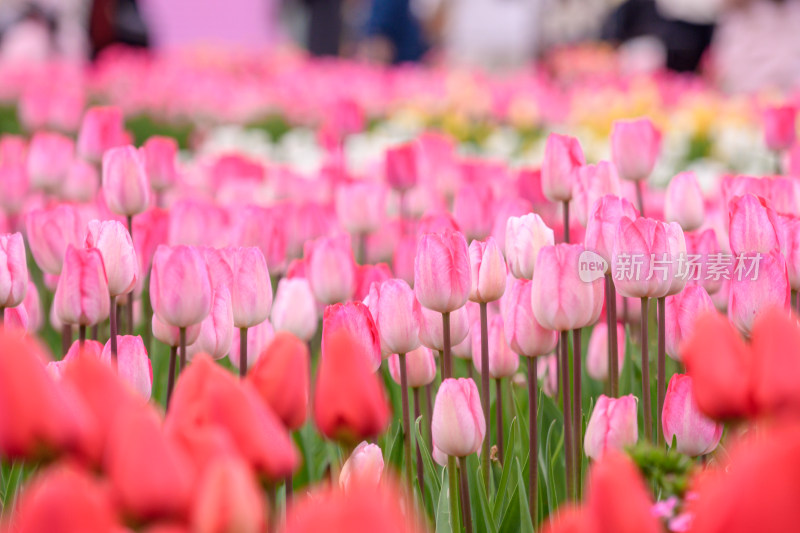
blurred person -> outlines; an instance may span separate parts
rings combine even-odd
[[[308,16],[307,46],[309,53],[315,56],[337,56],[339,52],[343,26],[342,15],[342,0],[303,0],[307,6]]]
[[[45,61],[55,56],[77,60],[81,60],[87,57],[89,48],[87,33],[87,21],[91,2],[87,0],[1,0],[0,5],[0,52],[4,60],[17,61]]]
[[[421,61],[428,48],[423,35],[423,29],[412,8],[412,0],[371,0],[369,15],[366,24],[366,39],[360,46],[359,54],[364,58],[371,61],[382,63],[400,63]]]

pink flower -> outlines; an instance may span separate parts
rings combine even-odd
[[[110,210],[115,213],[126,216],[132,216],[144,212],[148,207],[149,203],[150,187],[146,169],[144,152],[132,146],[123,146],[110,149],[103,154],[102,173],[102,183],[105,200]]]
[[[507,272],[506,264],[502,254],[496,242],[491,236],[485,242],[473,240],[469,247],[471,278],[471,288],[469,297],[471,301],[486,303],[500,299],[505,293]]]
[[[729,228],[730,247],[735,255],[750,252],[768,253],[779,248],[779,224],[778,217],[774,210],[768,206],[765,199],[749,194],[743,196],[735,197],[729,202],[730,221]]]
[[[89,222],[86,240],[86,247],[97,249],[101,254],[108,278],[108,288],[110,295],[115,297],[131,292],[135,287],[139,274],[139,266],[130,233],[121,223],[115,220],[103,221],[93,220]]]
[[[763,113],[765,143],[770,150],[777,151],[781,151],[789,149],[795,142],[796,138],[796,125],[797,109],[791,105],[768,107]]]
[[[32,210],[26,217],[26,234],[33,257],[40,269],[49,274],[56,275],[61,273],[66,249],[70,244],[77,247],[83,245],[85,233],[85,223],[77,209],[73,205],[62,204],[53,208]]]
[[[263,531],[266,519],[263,497],[257,480],[247,463],[235,455],[220,454],[211,460],[198,481],[191,515],[192,531],[204,532],[245,531]]]
[[[694,457],[707,454],[713,451],[717,446],[721,438],[723,430],[723,424],[714,421],[701,413],[694,399],[692,388],[692,379],[689,375],[675,374],[670,380],[667,392],[664,401],[662,416],[662,426],[665,439],[670,447],[675,439],[677,452]]]
[[[385,167],[386,179],[389,185],[394,189],[400,191],[405,191],[413,187],[418,182],[418,174],[417,153],[416,144],[410,142],[389,148],[385,152]]]
[[[680,355],[681,347],[684,340],[689,338],[694,330],[694,326],[699,316],[706,312],[714,310],[713,302],[704,288],[698,285],[689,285],[681,293],[666,297],[665,312],[665,325],[666,351],[668,355],[677,361],[681,360]]]
[[[407,381],[409,387],[413,388],[425,386],[431,384],[434,380],[436,376],[436,361],[432,351],[428,348],[424,346],[420,346],[406,353]],[[395,354],[389,357],[388,361],[388,365],[391,377],[399,385],[401,381],[399,355]]]
[[[671,180],[667,188],[664,209],[665,219],[669,222],[677,222],[683,230],[690,231],[699,228],[703,223],[705,215],[704,198],[694,172],[689,171],[680,173]]]
[[[214,289],[212,306],[209,314],[200,324],[200,331],[196,341],[186,350],[191,359],[196,353],[205,353],[216,359],[220,359],[230,353],[234,335],[234,322],[230,291],[227,287],[222,285]]]
[[[489,320],[488,329],[488,336],[489,374],[492,379],[498,379],[512,376],[517,370],[519,366],[519,357],[511,348],[506,340],[503,319],[501,315],[496,315]],[[476,355],[473,359],[473,363],[478,373],[482,374],[483,370],[481,367],[481,357],[476,354],[481,354],[481,349],[480,345],[481,339],[479,335],[473,335],[472,339],[473,343],[472,352]]]
[[[610,263],[613,255],[613,248],[620,219],[626,217],[635,220],[638,216],[638,212],[628,200],[618,196],[607,195],[600,198],[594,205],[591,210],[587,221],[584,242],[586,249],[598,254]]]
[[[612,271],[615,285],[619,293],[629,298],[656,297],[666,296],[670,290],[675,270],[667,233],[668,225],[650,218],[639,217],[635,221],[623,216],[618,226],[612,256]]]
[[[441,313],[425,308],[417,302],[414,310],[420,325],[420,332],[419,334],[422,345],[434,350],[443,351],[443,322]],[[468,304],[450,313],[450,329],[451,347],[454,347],[466,339],[470,331],[470,317],[468,311],[469,305],[478,305],[468,301]]]
[[[780,216],[780,233],[781,251],[785,258],[787,263],[789,280],[792,290],[796,290],[800,289],[800,218],[789,216]]]
[[[73,202],[91,202],[96,196],[100,180],[96,167],[87,161],[80,159],[74,159],[59,187],[59,195],[63,200]]]
[[[637,400],[632,394],[618,398],[610,398],[604,395],[600,395],[589,420],[584,438],[584,449],[587,456],[595,460],[601,459],[608,450],[621,450],[636,443],[638,439],[637,410]]]
[[[323,304],[346,302],[353,296],[355,289],[356,266],[349,240],[347,236],[322,237],[305,244],[305,256],[307,263],[307,275],[316,299]]]
[[[384,461],[381,448],[377,445],[363,441],[354,449],[350,456],[342,466],[339,476],[339,485],[342,490],[347,492],[350,486],[361,486],[365,484],[369,486],[377,486],[380,482],[383,473],[384,465]]]
[[[363,353],[367,356],[371,368],[374,373],[381,365],[381,350],[380,337],[374,321],[367,306],[360,302],[349,302],[345,304],[335,304],[325,308],[323,319],[322,344],[326,344],[326,339],[332,338],[341,330],[347,331],[362,348]]]
[[[436,446],[440,451],[449,456],[462,457],[476,453],[480,448],[486,433],[486,421],[483,415],[478,389],[471,379],[460,379],[448,378],[441,383],[434,404],[432,423],[432,438]]]
[[[30,183],[33,188],[53,194],[57,193],[66,177],[72,163],[74,155],[74,142],[68,137],[58,133],[44,132],[37,132],[32,138],[28,151],[27,170],[30,179]]]
[[[573,137],[553,133],[549,135],[546,142],[541,174],[543,192],[550,201],[557,202],[564,202],[572,199],[574,183],[577,179],[579,168],[585,164],[585,158],[579,142]]]
[[[484,182],[465,183],[458,190],[453,202],[453,216],[461,230],[467,239],[485,239],[491,232],[494,219],[493,212],[494,200],[492,190],[489,184]]]
[[[92,107],[87,110],[83,118],[78,136],[77,145],[78,156],[93,162],[99,162],[108,149],[126,144],[127,136],[124,130],[122,111],[116,107]]]
[[[288,331],[304,341],[309,341],[317,331],[318,323],[318,315],[316,303],[308,280],[304,278],[282,278],[278,284],[271,312],[271,321],[276,331]]]
[[[596,164],[591,164],[580,167],[573,187],[572,212],[579,223],[585,227],[593,207],[599,199],[607,195],[619,196],[621,192],[619,180],[616,169],[613,164],[607,161],[601,161]]]
[[[231,263],[232,281],[230,286],[233,312],[233,325],[238,328],[252,327],[263,322],[268,319],[272,301],[272,286],[265,258],[262,252],[257,247],[242,247],[240,248],[231,248],[224,251]]]
[[[518,279],[532,279],[538,254],[542,247],[554,244],[554,232],[544,222],[539,215],[531,213],[520,217],[512,217],[508,219],[506,230],[505,251],[509,269]]]
[[[608,324],[605,322],[599,322],[594,327],[590,338],[587,352],[586,365],[587,373],[591,378],[602,382],[608,378]],[[617,322],[618,367],[621,373],[625,361],[626,341],[624,324]]]
[[[634,181],[646,180],[651,174],[659,155],[661,142],[661,133],[657,130],[649,119],[638,119],[636,120],[618,120],[613,123],[611,135],[611,149],[612,159],[618,171],[620,177],[625,180]]]
[[[386,190],[384,185],[378,182],[373,182],[365,180],[360,180],[340,185],[336,188],[335,197],[336,213],[343,227],[351,234],[363,234],[370,233],[378,229],[385,216],[386,204]]]
[[[415,276],[414,287],[417,298],[424,307],[442,313],[455,311],[466,303],[470,290],[470,262],[466,240],[461,233],[446,230],[441,233],[430,233],[422,235],[418,243],[415,261]]]
[[[533,282],[529,280],[515,280],[509,287],[503,300],[501,299],[506,338],[509,345],[514,352],[522,356],[533,357],[547,354],[555,349],[558,339],[558,332],[542,327],[533,314],[531,293]]]
[[[24,241],[20,233],[0,235],[0,308],[12,308],[22,304],[25,300],[29,282]]]
[[[177,178],[176,165],[176,161],[178,146],[176,140],[170,137],[158,136],[152,136],[146,141],[142,147],[146,169],[150,184],[154,191],[161,192],[169,188],[175,184]]]
[[[54,307],[59,320],[65,324],[95,325],[109,317],[110,299],[106,275],[101,254],[97,249],[77,249],[71,245],[67,248],[63,271],[59,279],[54,300]]]
[[[414,308],[416,301],[414,293],[405,281],[397,279],[392,279],[379,283],[374,283],[371,287],[368,300],[369,304],[369,309],[379,332],[381,349],[383,356],[388,356],[393,354],[408,353],[419,347],[419,322],[414,313]]]
[[[733,272],[731,276],[728,309],[728,316],[730,320],[743,335],[749,336],[754,321],[760,312],[772,306],[789,309],[791,292],[788,280],[788,273],[785,259],[778,250],[768,253],[754,253],[740,254],[735,261],[742,264],[742,270]],[[754,271],[757,263],[758,271]]]
[[[709,228],[705,230],[684,232],[684,236],[686,245],[687,257],[699,257],[699,268],[694,272],[687,271],[687,283],[702,285],[710,295],[719,291],[724,281],[724,277],[715,275],[714,270],[725,263],[717,260],[726,257],[721,252],[714,229]]]
[[[150,295],[154,313],[166,324],[176,327],[188,327],[200,323],[211,311],[212,297],[208,269],[201,253],[197,248],[186,246],[169,247],[161,245],[155,252],[150,282]]]
[[[129,384],[132,388],[146,399],[150,399],[152,391],[152,366],[143,342],[140,336],[126,335],[117,337],[117,370],[121,378]],[[109,340],[102,349],[101,358],[106,364],[111,364],[111,344]]]
[[[179,328],[168,324],[159,319],[158,315],[154,313],[152,319],[152,330],[154,338],[167,345],[173,347],[178,347],[180,343],[180,332]],[[186,340],[187,346],[191,345],[197,341],[201,330],[201,323],[186,327]]]

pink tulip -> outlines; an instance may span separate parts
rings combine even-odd
[[[591,209],[587,222],[584,242],[586,249],[598,254],[610,264],[613,254],[613,248],[620,219],[626,217],[635,220],[638,216],[638,212],[628,200],[618,196],[607,195],[600,198]]]
[[[413,235],[406,235],[400,239],[393,253],[392,260],[392,269],[396,277],[404,280],[412,286],[414,282],[414,269],[417,246],[417,238]]]
[[[420,346],[406,353],[407,381],[408,386],[412,388],[421,387],[431,384],[434,380],[436,376],[436,361],[433,352],[428,348],[424,346]],[[388,365],[391,377],[399,386],[401,382],[399,356],[395,354],[389,357],[388,361]]]
[[[716,293],[720,288],[723,282],[723,277],[715,274],[720,262],[718,258],[723,258],[714,229],[709,228],[703,231],[685,232],[684,235],[687,252],[687,258],[699,258],[699,269],[693,270],[686,264],[687,283],[701,285],[710,294]]]
[[[367,306],[360,302],[349,302],[345,304],[335,304],[325,308],[323,319],[322,344],[326,344],[326,339],[331,339],[342,330],[347,331],[362,348],[361,352],[367,356],[369,365],[374,373],[381,365],[381,345],[380,336],[374,321]]]
[[[170,137],[158,136],[153,136],[148,139],[142,147],[144,155],[145,164],[151,187],[157,192],[162,192],[169,188],[175,183],[177,178],[176,161],[178,146],[176,140]]]
[[[263,497],[257,480],[248,464],[236,455],[219,454],[211,460],[198,481],[191,516],[192,531],[199,533],[210,533],[239,531],[244,532],[256,532],[264,530],[266,520]],[[147,533],[156,533],[152,527]],[[168,533],[167,529],[160,533]]]
[[[537,370],[539,379],[542,383],[542,389],[545,394],[554,399],[558,391],[558,357],[554,354],[550,355],[542,356],[536,358]]]
[[[229,248],[224,251],[231,262],[232,280],[230,287],[233,312],[233,323],[236,328],[247,328],[261,323],[268,319],[272,301],[272,289],[270,277],[263,253],[256,247]]]
[[[154,338],[167,345],[173,347],[178,347],[180,343],[180,328],[169,325],[159,319],[158,315],[154,313],[152,317],[152,330]],[[186,327],[186,342],[188,346],[196,342],[199,337],[201,329],[201,323]]]
[[[490,319],[488,326],[488,336],[489,374],[492,379],[499,379],[512,376],[517,370],[519,366],[519,355],[513,351],[506,340],[503,319],[501,315],[496,315]],[[481,352],[480,344],[481,340],[480,336],[474,334],[472,351],[476,354]],[[473,364],[480,375],[484,371],[481,367],[481,357],[473,357]]]
[[[677,222],[683,230],[690,231],[699,228],[703,223],[705,215],[704,198],[694,172],[681,172],[671,180],[667,188],[664,207],[665,219],[669,222]]]
[[[6,133],[0,136],[0,162],[11,164],[20,164],[25,163],[27,156],[27,151],[28,147],[26,138],[20,135]]]
[[[637,399],[632,394],[618,398],[610,398],[604,395],[600,395],[587,425],[584,441],[584,450],[587,456],[595,460],[601,459],[608,450],[621,450],[636,443],[638,439],[637,412]]]
[[[386,190],[384,185],[378,182],[373,182],[365,180],[359,180],[346,184],[342,184],[337,187],[335,195],[335,203],[337,216],[343,227],[350,233],[355,235],[370,233],[377,230],[385,217],[386,205]]]
[[[607,161],[601,161],[596,164],[585,165],[579,168],[576,181],[573,185],[572,212],[579,223],[585,227],[593,207],[599,199],[607,195],[620,196],[621,189],[616,169],[613,164]]]
[[[666,231],[668,248],[668,252],[667,256],[670,261],[671,279],[670,285],[667,291],[667,296],[676,294],[683,290],[687,282],[686,273],[682,271],[687,255],[687,249],[683,230],[676,222],[666,223]]]
[[[689,285],[681,293],[666,297],[665,310],[665,325],[666,351],[669,356],[680,362],[681,347],[684,340],[690,338],[694,330],[694,326],[699,316],[714,309],[713,301],[703,287],[698,285]]]
[[[32,137],[28,151],[27,170],[30,179],[30,183],[33,188],[52,194],[57,193],[70,168],[74,155],[74,142],[68,137],[59,133],[39,132]]]
[[[768,253],[779,248],[779,224],[778,217],[772,208],[767,205],[766,201],[750,194],[732,199],[729,204],[730,220],[729,230],[730,248],[736,254],[751,252]]]
[[[307,263],[307,275],[316,299],[323,304],[330,304],[348,301],[354,295],[356,278],[356,266],[349,240],[346,235],[337,237],[322,237],[305,244],[305,256]]]
[[[154,313],[165,323],[175,327],[184,328],[200,323],[211,311],[212,297],[208,269],[201,253],[197,248],[186,246],[169,247],[161,245],[155,252],[150,282],[150,295]]]
[[[66,324],[78,324],[84,326],[97,324],[109,317],[110,299],[106,275],[101,254],[97,249],[78,249],[71,245],[67,248],[63,269],[55,292],[54,305],[59,320]]]
[[[414,311],[420,326],[420,331],[419,335],[421,344],[433,350],[443,351],[443,323],[441,314],[424,307],[417,302]],[[452,312],[450,318],[450,329],[451,347],[455,347],[467,338],[470,331],[470,317],[467,309],[470,304],[477,305],[472,302],[468,302],[466,306],[460,308]]]
[[[32,210],[26,217],[26,234],[33,257],[40,269],[49,274],[56,275],[61,274],[66,248],[70,245],[78,247],[83,245],[85,233],[85,224],[76,208],[71,205],[62,204],[53,208]]]
[[[16,307],[8,307],[3,310],[3,326],[10,331],[16,330],[23,335],[30,331],[28,315],[26,309],[22,304]]]
[[[351,486],[370,486],[375,487],[379,484],[383,474],[384,466],[384,461],[381,448],[377,445],[363,441],[354,449],[350,456],[342,466],[339,476],[339,486],[346,493]]]
[[[433,442],[440,451],[449,456],[464,457],[477,452],[480,448],[486,433],[486,421],[483,414],[478,390],[473,380],[448,378],[443,381],[438,390],[434,404],[431,430]]]
[[[676,443],[676,451],[694,457],[711,453],[717,446],[721,438],[724,425],[705,416],[697,407],[692,389],[692,377],[682,374],[674,374],[670,380],[664,401],[662,416],[662,424],[664,437],[670,448],[674,439]]]
[[[618,226],[612,254],[612,273],[617,291],[624,296],[634,298],[648,297],[653,298],[666,296],[670,290],[676,271],[667,232],[668,225],[649,218],[639,217],[635,221],[623,216]]]
[[[748,336],[756,316],[762,311],[772,306],[789,309],[791,292],[788,280],[788,273],[785,258],[776,250],[770,253],[762,254],[757,252],[744,254],[737,256],[734,261],[734,269],[731,274],[728,310],[728,316],[731,321],[743,335]]]
[[[59,187],[59,195],[61,199],[71,202],[91,202],[96,196],[100,180],[98,172],[95,166],[85,160],[79,159],[75,159],[70,166],[64,178]]]
[[[531,213],[533,209],[531,204],[528,200],[518,197],[510,197],[499,199],[496,205],[496,212],[491,234],[503,251],[505,251],[507,243],[506,237],[508,220],[514,217],[520,217],[525,215]]]
[[[260,358],[262,354],[275,337],[275,332],[269,320],[265,321],[247,329],[247,369],[251,368]],[[228,357],[233,366],[238,369],[240,366],[241,330],[238,333],[234,331],[233,340]]]
[[[23,304],[28,318],[28,331],[32,333],[38,332],[44,324],[44,317],[41,303],[37,287],[32,281],[28,281],[28,286]]]
[[[374,265],[368,264],[362,265],[358,265],[356,269],[356,290],[353,299],[363,301],[369,296],[371,285],[382,283],[394,277],[389,267],[384,263]]]
[[[419,321],[413,310],[416,302],[414,292],[405,281],[397,279],[392,279],[379,283],[374,283],[371,287],[368,300],[369,309],[379,333],[382,356],[388,356],[393,354],[408,353],[419,347]]]
[[[781,251],[785,258],[787,263],[788,273],[791,289],[796,291],[800,289],[800,218],[789,216],[779,216],[780,228],[780,233]]]
[[[0,196],[0,206],[6,214],[16,214],[21,211],[29,193],[29,179],[27,171],[23,163],[14,163],[0,159],[0,184],[2,184],[4,193]]]
[[[599,322],[594,327],[589,342],[586,361],[586,369],[589,376],[598,381],[605,381],[608,377],[608,326],[606,322]],[[617,322],[618,356],[618,366],[620,373],[624,365],[626,349],[625,332],[624,324]]]
[[[538,256],[531,289],[533,313],[537,321],[547,329],[563,331],[585,327],[594,323],[599,319],[603,304],[604,294],[604,283],[602,278],[587,282],[581,280],[578,272],[580,255],[585,251],[582,245],[559,244],[542,248]]]
[[[230,353],[234,335],[234,322],[230,291],[226,286],[220,286],[213,290],[213,299],[211,311],[207,317],[201,322],[199,335],[194,343],[187,349],[190,359],[197,353],[205,353],[216,359],[220,359]]]
[[[405,191],[415,186],[418,180],[418,174],[417,151],[416,144],[410,142],[389,148],[385,152],[385,167],[386,179],[389,185],[394,189],[400,191]]]
[[[25,246],[21,233],[0,235],[0,308],[11,308],[22,304],[25,299],[29,282]]]
[[[636,120],[618,120],[613,123],[611,135],[611,149],[612,159],[618,171],[620,177],[625,180],[634,181],[646,180],[651,174],[659,155],[661,142],[661,133],[657,130],[649,119],[638,119]]]
[[[538,254],[542,247],[554,244],[554,232],[544,222],[539,215],[532,213],[519,217],[512,217],[508,219],[506,229],[505,252],[509,270],[519,279],[532,279]]]
[[[765,143],[770,150],[777,151],[783,151],[789,149],[794,143],[796,139],[796,124],[797,110],[794,106],[788,105],[770,107],[764,110],[763,115]]]
[[[126,136],[124,129],[122,111],[115,107],[92,107],[87,110],[83,118],[77,140],[77,150],[79,156],[93,162],[99,162],[108,149],[125,144]]]
[[[288,331],[307,343],[317,331],[318,323],[318,316],[316,304],[311,287],[307,279],[303,278],[282,278],[278,285],[271,311],[271,321],[276,331]]]
[[[108,288],[111,296],[116,297],[131,292],[135,287],[139,274],[139,266],[132,240],[129,232],[121,223],[115,220],[103,221],[93,220],[89,222],[86,240],[86,247],[97,249],[101,254],[108,277]]]
[[[148,207],[149,203],[150,187],[146,169],[144,152],[132,146],[123,146],[108,150],[103,156],[102,171],[102,183],[105,200],[110,210],[118,215],[131,216],[144,212]]]
[[[133,221],[133,240],[137,256],[140,262],[142,274],[149,272],[151,267],[153,257],[158,246],[167,243],[167,230],[169,222],[169,215],[167,211],[157,208],[153,208],[137,216]]]
[[[470,240],[477,239],[482,240],[490,235],[494,218],[493,214],[494,200],[492,190],[488,183],[477,182],[479,183],[465,183],[459,189],[453,201],[453,216],[466,238]]]
[[[566,202],[572,199],[573,187],[578,175],[579,168],[585,164],[585,158],[580,144],[576,138],[553,133],[549,135],[546,142],[541,172],[543,194],[552,202]]]
[[[504,322],[506,339],[511,349],[520,356],[533,357],[549,353],[555,349],[558,339],[557,332],[542,327],[536,319],[533,313],[531,292],[533,284],[531,280],[515,280],[510,286],[502,302],[503,318]]]
[[[256,246],[263,252],[270,274],[281,274],[285,272],[287,257],[288,226],[284,220],[287,209],[283,206],[276,206],[269,208],[264,208],[257,206],[246,206],[242,210],[237,209],[238,217],[234,215],[235,222],[231,231],[234,236],[234,242],[239,246]]]
[[[230,218],[225,209],[210,201],[191,199],[181,199],[170,206],[167,234],[167,244],[172,245],[206,246],[223,247],[230,244],[230,237],[228,233]]]
[[[494,238],[490,237],[485,241],[472,241],[469,247],[469,251],[471,278],[471,288],[469,298],[473,302],[485,303],[498,300],[503,296],[506,286],[507,270],[505,260]]]
[[[418,242],[415,264],[414,289],[418,300],[423,307],[442,313],[451,312],[463,306],[467,300],[470,290],[470,262],[466,240],[461,233],[446,230],[441,233],[430,233],[422,235]]]
[[[117,369],[120,377],[129,384],[132,388],[146,399],[150,399],[152,391],[152,366],[141,336],[126,335],[117,337]],[[112,357],[110,340],[103,347],[101,358],[104,362],[111,364]]]

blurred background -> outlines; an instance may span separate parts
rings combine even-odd
[[[418,63],[474,67],[500,73],[524,68],[547,57],[550,50],[598,41],[617,51],[623,68],[633,71],[696,71],[729,92],[749,92],[766,86],[785,90],[795,87],[800,79],[800,0],[284,0],[0,0],[0,47],[3,61],[40,61],[58,57],[84,61],[97,57],[106,47],[119,43],[165,51],[190,46],[231,47],[260,52],[283,48],[303,49],[313,56],[337,56],[381,64]]]

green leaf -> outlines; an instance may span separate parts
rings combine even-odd
[[[447,532],[454,533],[451,523],[449,496],[449,486],[444,477],[448,473],[443,469],[440,485],[442,489],[439,494],[436,515],[436,533],[445,533]]]
[[[502,474],[494,496],[492,508],[494,517],[499,517],[503,516],[504,505],[511,471],[512,460],[508,460],[503,466]],[[513,450],[515,445],[518,432],[518,425],[516,417],[512,422],[508,451]]]
[[[441,485],[437,471],[437,468],[427,447],[426,438],[422,435],[421,426],[423,417],[421,416],[416,420],[415,424],[417,439],[417,444],[419,445],[424,467],[426,482],[429,478],[435,491],[435,499],[438,498],[441,490]]]
[[[519,515],[520,510],[519,505],[519,486],[517,485],[512,492],[509,505],[505,512],[498,532],[501,533],[521,533],[521,523]]]
[[[479,462],[476,468],[471,468],[472,477],[475,481],[474,483],[475,487],[474,492],[477,492],[478,498],[478,506],[476,506],[476,530],[492,533],[497,533],[497,528],[492,513],[486,493]]]
[[[515,461],[519,502],[520,520],[520,528],[523,533],[533,533],[534,530],[530,515],[530,508],[528,502],[527,491],[524,490],[525,484],[524,478],[522,472],[522,468],[518,457]]]
[[[402,471],[403,459],[403,438],[404,438],[402,425],[398,424],[397,430],[388,454],[389,463],[397,470],[398,474]]]
[[[548,472],[548,478],[545,483],[547,500],[548,514],[552,513],[556,509],[558,498],[556,491],[557,487],[554,466],[558,453],[559,446],[557,443],[557,449],[552,452],[552,440],[557,421],[553,420],[549,427],[546,440],[545,453],[543,460],[544,464],[540,464],[540,470]]]

